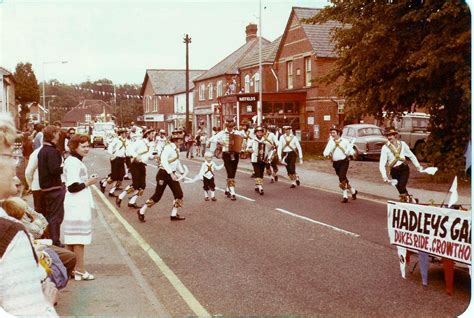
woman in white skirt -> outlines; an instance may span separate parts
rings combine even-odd
[[[98,181],[98,177],[93,175],[90,179],[86,167],[81,160],[89,153],[89,140],[88,136],[82,135],[73,135],[69,142],[70,156],[64,161],[64,173],[67,190],[64,202],[64,219],[62,225],[62,229],[64,236],[64,242],[68,248],[75,253],[76,259],[76,265],[74,273],[75,280],[93,280],[94,276],[86,271],[84,264],[84,253],[85,245],[91,244],[92,234],[92,210],[94,206],[90,186]]]

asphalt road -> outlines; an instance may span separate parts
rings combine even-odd
[[[470,280],[468,272],[455,271],[455,293],[449,297],[444,290],[443,268],[438,265],[430,265],[428,288],[423,288],[418,268],[405,280],[401,277],[396,250],[389,245],[386,224],[386,205],[380,202],[358,199],[347,204],[340,204],[340,195],[303,186],[291,190],[286,182],[271,184],[265,180],[265,195],[261,196],[254,191],[254,183],[249,174],[240,170],[237,174],[237,202],[225,198],[222,191],[217,191],[218,202],[204,201],[201,182],[182,184],[185,205],[179,212],[188,219],[173,223],[169,219],[173,197],[168,188],[161,201],[146,212],[146,223],[139,223],[135,210],[128,208],[125,201],[118,211],[156,252],[205,309],[212,315],[236,316],[291,315],[356,316],[452,317],[460,314],[467,308],[470,298]],[[137,251],[130,238],[124,234],[123,239],[148,280],[170,315],[193,315],[174,289],[166,283],[161,272],[142,254]],[[85,161],[90,171],[105,177],[109,171],[108,156],[102,149],[94,149]],[[157,167],[150,164],[147,168],[147,188],[140,204],[153,194]],[[183,159],[193,177],[198,171],[200,163]],[[216,186],[223,190],[226,177],[224,169],[217,173]],[[121,226],[112,224],[117,231],[122,231]]]

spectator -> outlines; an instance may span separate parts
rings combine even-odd
[[[64,146],[65,152],[64,156],[65,158],[68,156],[70,151],[69,146],[69,142],[72,136],[75,135],[76,132],[75,128],[69,128],[66,134],[66,136],[64,142]]]
[[[195,140],[196,142],[196,157],[200,157],[201,155],[201,147],[202,141],[201,139],[202,137],[200,133],[197,133],[196,136]]]
[[[88,177],[87,168],[81,161],[89,153],[89,137],[81,135],[76,135],[71,138],[69,146],[71,154],[65,161],[64,168],[67,191],[64,203],[65,212],[63,228],[64,232],[64,242],[70,250],[74,251],[77,261],[75,271],[75,280],[93,280],[94,276],[86,271],[84,264],[84,248],[91,243],[92,227],[92,212],[93,204],[91,191],[89,187],[98,181],[97,176]]]
[[[188,136],[187,134],[187,141],[185,137],[187,153],[186,154],[186,158],[188,158],[190,154],[190,158],[194,158],[193,153],[194,148],[193,146],[195,141],[193,136],[189,134]]]
[[[44,208],[44,202],[43,193],[40,188],[38,174],[38,154],[42,147],[37,148],[39,149],[34,150],[32,154],[30,155],[30,159],[26,168],[25,173],[25,178],[28,185],[33,195],[34,210],[43,215],[46,216],[46,211]]]
[[[62,125],[60,121],[54,121],[53,125],[59,129],[60,133],[58,141],[56,145],[58,150],[62,153],[60,154],[64,154],[65,150],[65,141],[67,133],[62,130]]]
[[[59,137],[59,129],[54,126],[47,126],[44,131],[44,140],[42,149],[38,152],[38,173],[39,185],[41,189],[44,201],[44,209],[49,225],[50,236],[54,245],[63,247],[60,241],[60,226],[63,220],[64,214],[64,202],[65,190],[61,179],[61,175],[63,171],[62,164],[62,155],[56,147]]]
[[[32,140],[30,131],[26,130],[23,133],[22,139],[23,155],[23,156],[25,160],[25,165],[29,164],[28,163],[29,158],[34,149],[33,148],[33,140]]]
[[[57,316],[53,306],[57,295],[57,290],[52,283],[46,283],[42,286],[41,281],[42,277],[37,258],[25,229],[19,222],[9,217],[1,207],[0,210],[0,308],[10,315],[49,316],[53,318]],[[0,178],[0,199],[5,199],[16,192],[14,181],[15,171],[15,162],[13,156],[12,149],[16,135],[16,131],[10,114],[2,113],[0,117],[0,171],[2,171],[2,178]]]
[[[44,134],[43,135],[44,125],[42,124],[37,124],[34,126],[35,136],[34,134],[33,145],[33,150],[34,150],[42,146],[43,142]]]

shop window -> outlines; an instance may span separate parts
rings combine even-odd
[[[250,91],[250,75],[247,74],[245,77],[245,93],[249,93]]]
[[[249,104],[250,105],[246,105],[244,109],[246,113],[252,113],[257,110],[253,109],[255,108],[253,105]]]
[[[265,114],[268,114],[273,113],[272,108],[272,103],[268,102],[263,102],[262,108],[262,112]]]
[[[287,113],[294,113],[295,111],[294,112],[294,107],[293,103],[285,103],[284,108],[284,112]]]
[[[274,103],[274,113],[277,114],[283,114],[284,112],[284,108],[283,103]]]

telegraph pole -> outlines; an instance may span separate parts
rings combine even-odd
[[[183,43],[187,44],[186,45],[186,72],[185,70],[186,78],[186,105],[185,124],[186,132],[191,135],[191,129],[189,119],[189,44],[191,43],[191,39],[188,34],[186,34]]]

